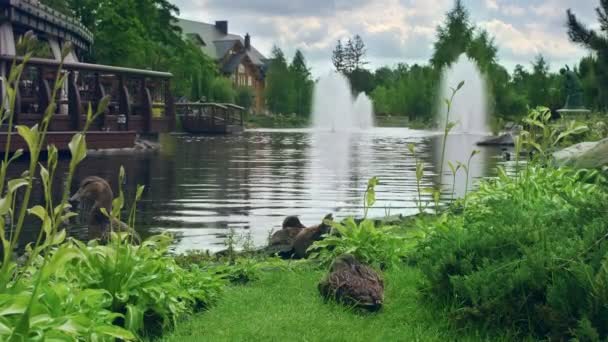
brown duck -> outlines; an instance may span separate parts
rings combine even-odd
[[[319,241],[323,239],[323,235],[327,234],[331,231],[331,227],[330,223],[333,219],[332,214],[327,214],[324,219],[322,223],[316,226],[312,226],[301,230],[294,239],[293,244],[294,256],[297,258],[306,258],[309,254],[308,249],[315,241]]]
[[[353,256],[349,254],[345,254],[335,259],[330,269],[330,273],[319,283],[318,288],[321,295],[326,299],[333,299],[346,305],[360,308],[371,311],[376,311],[380,309],[383,303],[384,291],[384,285],[383,280],[379,274],[372,268],[360,262]]]
[[[282,229],[274,233],[270,238],[268,250],[274,254],[278,254],[281,258],[290,258],[293,254],[293,243],[296,236],[306,227],[302,224],[297,216],[289,216],[284,219],[282,226]]]
[[[89,239],[100,239],[104,241],[108,240],[111,231],[129,231],[130,229],[127,224],[113,218],[108,218],[102,211],[102,207],[109,215],[112,211],[113,192],[107,181],[99,177],[93,176],[85,178],[81,183],[79,190],[71,197],[69,201],[72,207],[77,207],[81,202],[87,206],[91,206],[87,220]]]

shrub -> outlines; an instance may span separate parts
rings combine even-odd
[[[253,90],[249,87],[239,87],[236,92],[236,104],[248,110],[252,107],[254,99],[254,95]]]
[[[216,77],[211,83],[210,88],[209,100],[222,103],[233,103],[235,99],[235,92],[232,86],[232,82],[228,78],[220,77]]]
[[[605,180],[596,172],[578,172],[530,166],[518,179],[509,178],[503,171],[497,179],[481,183],[478,191],[469,196],[466,212],[437,221],[429,228],[430,233],[417,247],[416,260],[424,275],[422,290],[427,299],[437,301],[451,308],[455,322],[482,322],[486,325],[497,327],[508,327],[557,340],[573,337],[598,336],[608,338],[608,246]]]

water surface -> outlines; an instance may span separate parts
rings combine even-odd
[[[123,164],[127,173],[126,196],[132,199],[136,184],[144,184],[146,188],[143,199],[138,205],[137,228],[143,235],[168,231],[176,236],[176,250],[181,251],[192,249],[208,249],[214,251],[224,248],[223,242],[229,230],[233,228],[238,235],[249,232],[257,245],[264,245],[270,231],[279,229],[283,218],[288,215],[299,215],[305,225],[317,224],[328,212],[339,218],[363,214],[363,197],[368,178],[378,176],[382,184],[377,189],[378,203],[370,211],[370,216],[383,216],[387,214],[413,214],[417,212],[415,200],[417,196],[415,170],[416,161],[406,148],[409,143],[416,144],[418,157],[426,165],[422,188],[436,185],[441,148],[441,138],[437,133],[399,128],[377,128],[362,132],[314,133],[309,130],[255,130],[232,136],[204,136],[170,135],[161,137],[162,152],[132,155],[118,154],[91,154],[78,170],[73,187],[74,191],[80,180],[91,175],[105,177],[116,189],[119,166]],[[501,151],[494,148],[478,148],[475,144],[481,137],[456,134],[448,139],[446,160],[466,162],[473,148],[483,151],[474,158],[471,165],[471,179],[495,175],[496,164],[502,163]],[[466,176],[461,172],[457,180],[456,193],[463,195]],[[38,227],[33,221],[28,227],[26,235],[31,240],[35,235]],[[451,173],[446,165],[442,182],[451,184]],[[74,235],[85,235],[82,227],[71,230]],[[63,162],[62,169],[65,173],[67,162]]]

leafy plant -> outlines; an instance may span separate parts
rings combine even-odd
[[[441,184],[441,177],[443,177],[443,170],[445,159],[445,155],[447,140],[450,131],[455,127],[456,123],[450,121],[450,117],[453,101],[458,91],[464,86],[465,82],[461,81],[456,88],[451,88],[452,93],[450,99],[444,99],[446,106],[446,113],[444,127],[444,131],[442,143],[442,151],[440,161],[440,167],[439,172],[440,182]]]
[[[537,157],[540,162],[546,162],[551,155],[559,146],[560,142],[569,137],[582,134],[589,130],[587,125],[573,121],[568,122],[564,128],[560,128],[550,123],[551,117],[551,110],[545,107],[538,107],[531,110],[528,115],[523,121],[525,125],[525,129],[520,134],[524,146],[528,147],[532,150],[537,153]]]
[[[162,326],[168,326],[187,313],[192,312],[199,303],[211,304],[223,282],[204,272],[188,272],[178,267],[168,254],[169,238],[165,236],[153,237],[138,246],[131,245],[132,236],[127,233],[112,232],[109,245],[101,246],[96,240],[87,244],[67,238],[64,224],[73,214],[67,201],[74,173],[79,164],[86,158],[86,134],[92,122],[107,108],[109,97],[103,98],[95,111],[89,106],[83,131],[74,135],[69,144],[71,156],[64,189],[56,190],[53,185],[57,170],[59,154],[55,146],[46,146],[48,156],[45,164],[39,161],[48,129],[57,109],[56,98],[67,77],[60,64],[56,72],[58,78],[54,84],[50,103],[39,124],[32,127],[16,126],[16,132],[27,144],[29,155],[28,170],[18,179],[7,179],[7,171],[10,165],[24,154],[22,150],[10,155],[16,97],[22,71],[32,54],[26,53],[22,63],[13,62],[8,77],[2,80],[6,90],[0,117],[0,124],[8,123],[8,138],[0,168],[0,217],[0,239],[3,251],[0,273],[0,341],[50,341],[54,340],[91,341],[137,340],[137,335],[150,330],[151,324],[149,319],[157,317]],[[18,264],[13,255],[23,229],[26,214],[40,220],[40,232],[35,242],[26,245],[26,262]],[[29,207],[37,169],[41,181],[44,200],[43,204]],[[125,201],[121,189],[119,198],[115,199],[112,213],[104,213],[118,220]],[[28,52],[35,38],[29,32],[19,41],[19,48]],[[128,217],[131,226],[135,225],[135,203]],[[52,194],[62,190],[61,202],[55,203]],[[69,46],[62,49],[62,62],[69,52]],[[141,197],[143,190],[141,186],[137,191],[135,202]]]
[[[368,184],[366,190],[364,194],[364,218],[367,218],[369,208],[373,207],[376,201],[376,198],[375,187],[380,184],[379,179],[376,177],[371,177],[373,178],[369,179]]]
[[[407,145],[410,152],[414,157],[416,164],[416,174],[417,196],[416,204],[421,215],[425,211],[429,204],[423,206],[422,201],[422,191],[423,193],[422,184],[422,180],[424,176],[424,165],[422,161],[418,157],[416,153],[415,145],[411,143]]]
[[[395,232],[393,227],[376,227],[374,221],[366,219],[357,224],[354,219],[348,218],[342,223],[333,222],[332,226],[338,234],[326,236],[323,240],[315,242],[310,249],[312,251],[311,258],[318,259],[324,264],[329,264],[338,256],[345,254],[351,254],[363,262],[380,266],[382,268],[389,268],[399,264],[406,251],[406,242],[405,237],[399,235]]]

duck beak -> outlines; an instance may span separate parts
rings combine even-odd
[[[68,202],[72,207],[72,209],[77,207],[79,204],[81,200],[81,194],[79,190],[78,192],[73,195],[68,201]]]

